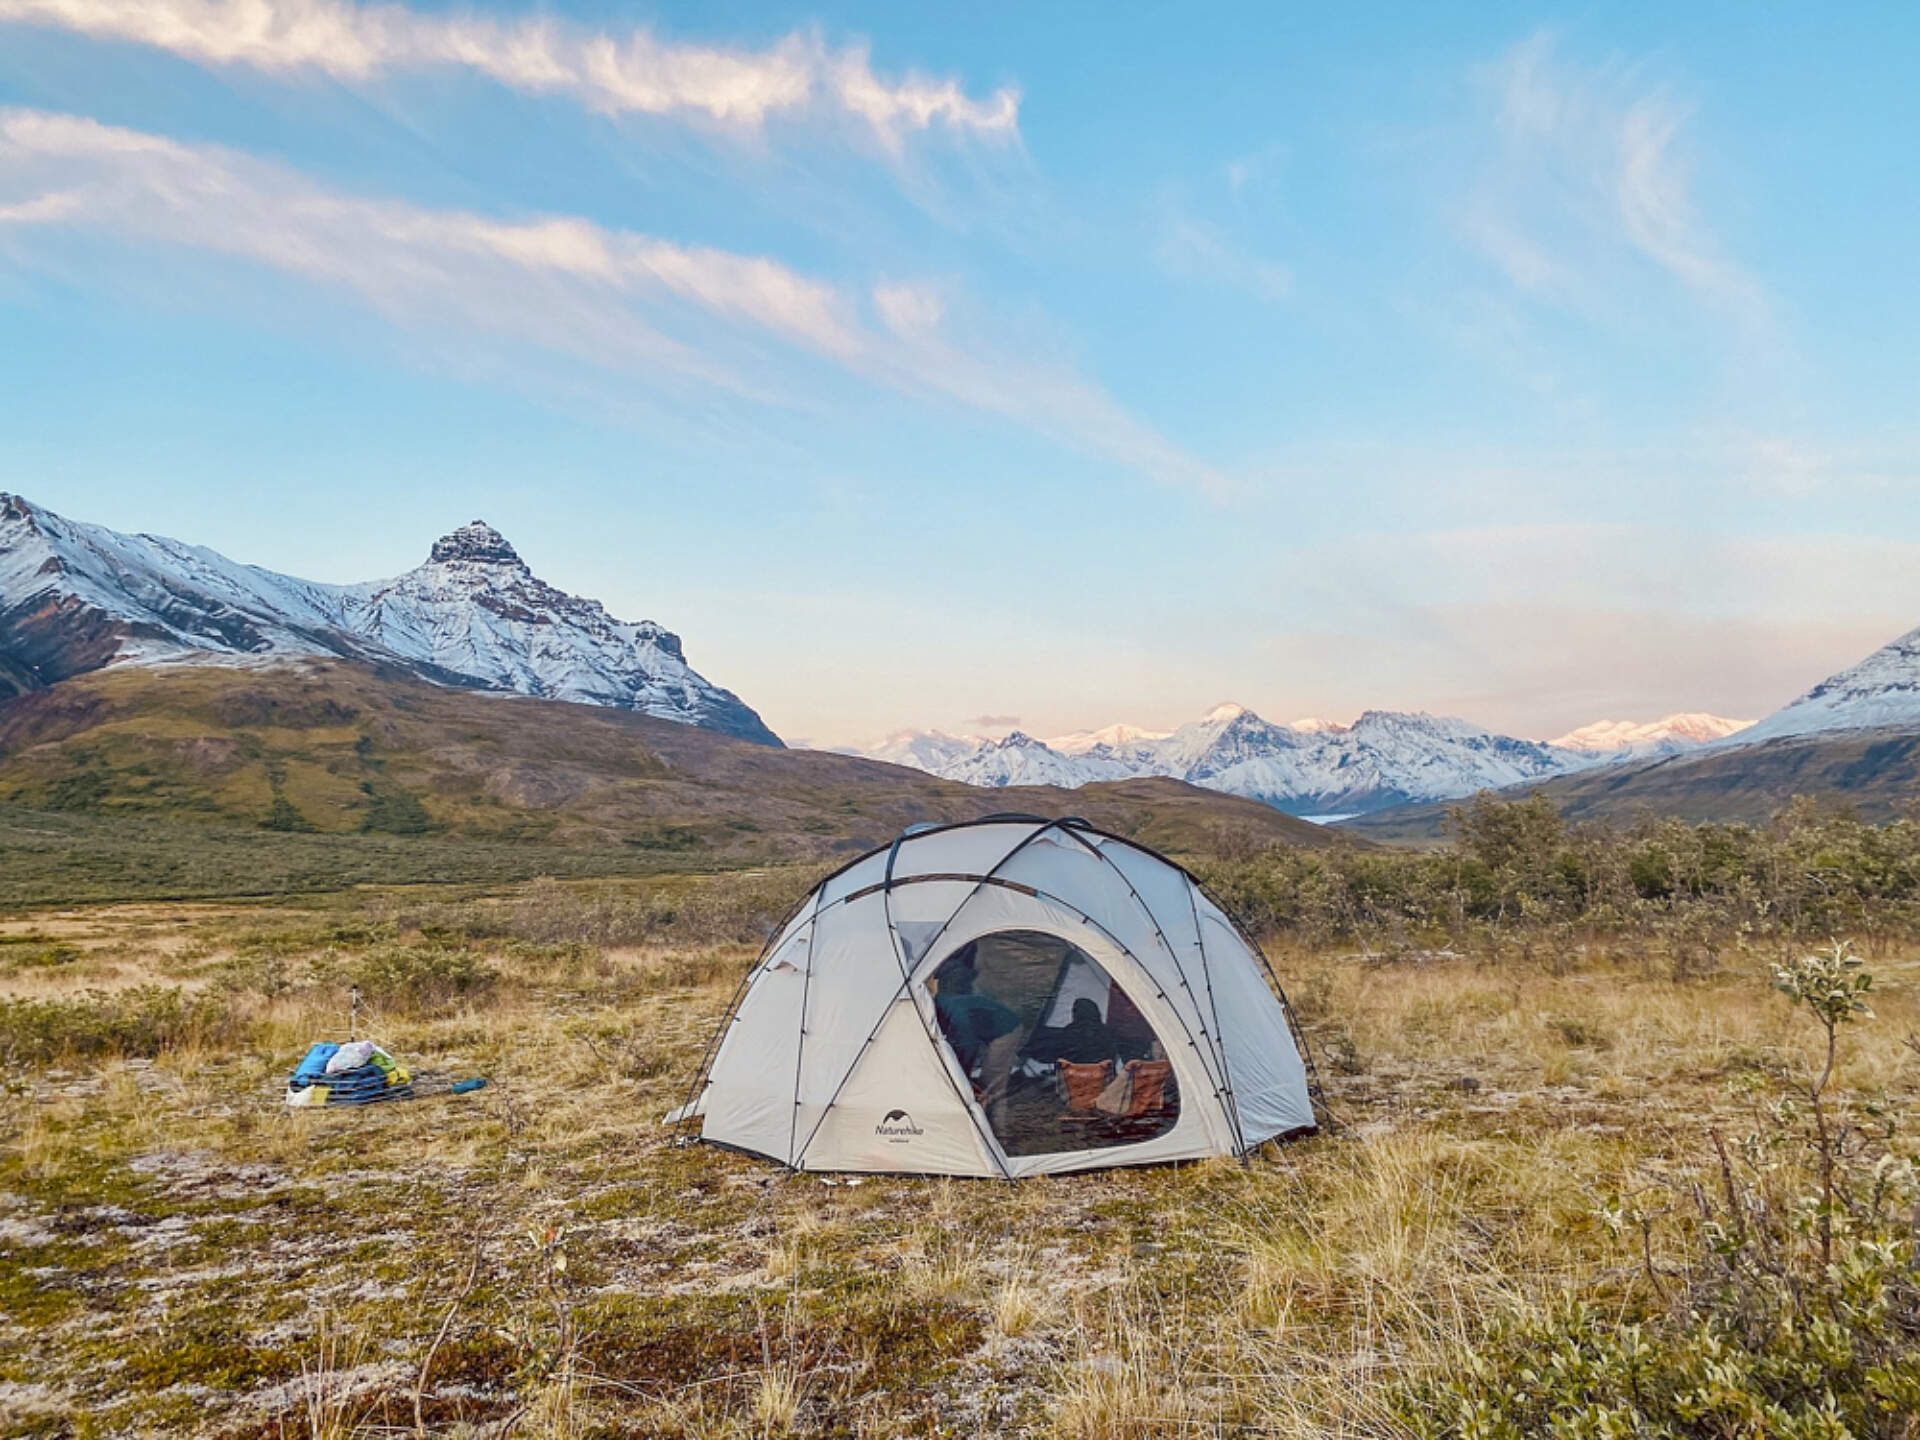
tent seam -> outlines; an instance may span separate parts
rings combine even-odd
[[[1076,839],[1124,884],[1140,912],[1145,916],[1174,966],[1176,974],[1199,1014],[1199,998],[1193,989],[1178,955],[1153,912],[1126,874],[1098,847],[1076,834]],[[1214,1030],[1209,1034],[1202,1017],[1201,1035],[1209,1040],[1214,1053],[1215,1067],[1208,1077],[1217,1095],[1231,1096],[1231,1082],[1219,1029],[1216,1006],[1214,1010]],[[1132,952],[1122,944],[1121,949],[1131,956]],[[1162,989],[1160,998],[1169,998]],[[1203,948],[1202,961],[1204,972],[1205,958]],[[1198,924],[1196,915],[1196,938],[1198,938]],[[1188,894],[1191,900],[1191,886],[1189,881]],[[1211,1004],[1211,989],[1209,984],[1209,1000]],[[1138,964],[1140,957],[1132,956]],[[1236,1122],[1236,1136],[1240,1129]]]
[[[1211,980],[1210,964],[1205,947],[1203,926],[1198,911],[1195,885],[1189,880],[1187,892],[1195,928],[1195,940],[1203,976],[1206,982],[1208,1004],[1213,1013],[1216,1032],[1219,1028],[1217,1002]],[[1225,1094],[1230,1121],[1233,1125],[1241,1159],[1245,1161],[1249,1154],[1245,1130],[1238,1112],[1237,1097],[1232,1088],[1231,1076],[1223,1039],[1221,1049],[1221,1066],[1227,1086]]]
[[[799,1034],[797,1039],[793,1101],[790,1110],[788,1161],[790,1167],[800,1169],[800,1158],[794,1153],[803,1071],[805,1043],[808,1031],[808,1012],[815,945],[820,909],[820,892],[816,890],[813,914],[808,921],[808,930],[806,960],[801,1001]]]
[[[892,874],[893,864],[900,847],[909,836],[903,834],[894,841],[889,853],[882,892],[883,910],[890,936],[894,944],[897,960],[901,961],[903,983],[881,1011],[878,1019],[833,1090],[802,1147],[796,1161],[804,1157],[846,1085],[859,1065],[861,1059],[876,1039],[892,1008],[904,995],[913,1005],[918,1016],[919,1006],[911,998],[912,969],[905,965],[891,913],[891,891],[896,883],[912,883],[914,876],[899,882],[894,881]],[[1042,822],[1012,847],[978,879],[973,890],[958,904],[929,942],[927,954],[931,953],[959,913],[993,877],[995,872],[1041,834],[1060,822]],[[982,1136],[986,1142],[989,1155],[1004,1178],[1011,1180],[1012,1176],[1000,1154],[997,1139],[989,1140]],[[953,1087],[978,1134],[980,1123],[969,1098],[958,1094],[958,1086]],[[942,1057],[941,1067],[952,1087],[952,1078]],[[944,1050],[944,1042],[936,1042],[932,1033],[928,1030],[928,1040]],[[920,1015],[923,1030],[927,1029],[924,1015]],[[839,904],[851,897],[843,897]]]

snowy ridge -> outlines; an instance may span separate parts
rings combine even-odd
[[[1825,679],[1799,698],[1728,740],[1728,745],[1742,745],[1785,736],[1849,730],[1920,725],[1920,632],[1918,628],[1887,644],[1858,663]]]
[[[1682,712],[1644,723],[1612,720],[1595,721],[1546,742],[1558,748],[1638,758],[1655,758],[1723,740],[1752,726],[1756,722],[1718,716],[1700,712]]]
[[[1163,739],[1172,732],[1152,730],[1119,722],[1097,730],[1073,732],[1069,734],[1045,739],[1042,744],[1061,755],[1078,756],[1100,746],[1112,748],[1140,741],[1151,741]]]
[[[335,656],[397,664],[438,682],[628,709],[769,744],[780,743],[748,706],[689,667],[678,637],[654,622],[618,622],[598,602],[567,595],[536,578],[501,534],[477,520],[435,541],[426,563],[394,579],[346,586],[318,584],[235,562],[203,547],[66,520],[17,496],[0,494],[0,694],[41,687],[110,664],[158,663],[189,656],[213,665],[264,656]]]

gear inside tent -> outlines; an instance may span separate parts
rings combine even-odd
[[[1019,1176],[1247,1153],[1264,1141],[1315,1128],[1308,1076],[1286,1006],[1263,956],[1184,869],[1150,849],[1077,820],[997,815],[977,822],[913,829],[823,881],[780,929],[745,979],[704,1056],[687,1103],[669,1117],[698,1139],[770,1158],[800,1170]]]

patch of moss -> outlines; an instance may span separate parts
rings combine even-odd
[[[76,1247],[36,1246],[0,1255],[0,1314],[13,1324],[33,1328],[45,1327],[65,1319],[83,1305],[82,1276],[70,1254],[65,1253]],[[8,1374],[12,1365],[0,1360],[0,1377],[24,1381],[32,1377]]]
[[[238,1391],[286,1379],[300,1373],[299,1358],[280,1349],[244,1342],[216,1320],[202,1318],[186,1324],[162,1323],[150,1338],[119,1347],[123,1363],[117,1375],[118,1382],[151,1391],[188,1383],[218,1390]]]

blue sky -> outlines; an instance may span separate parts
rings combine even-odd
[[[1149,6],[355,5],[342,0],[0,0],[0,484],[78,518],[176,535],[313,579],[356,580],[409,568],[436,534],[478,514],[504,530],[546,579],[683,631],[691,659],[796,739],[856,743],[905,726],[1173,724],[1230,697],[1275,717],[1426,707],[1526,735],[1689,708],[1756,716],[1920,620],[1920,282],[1912,7],[1410,7]]]

